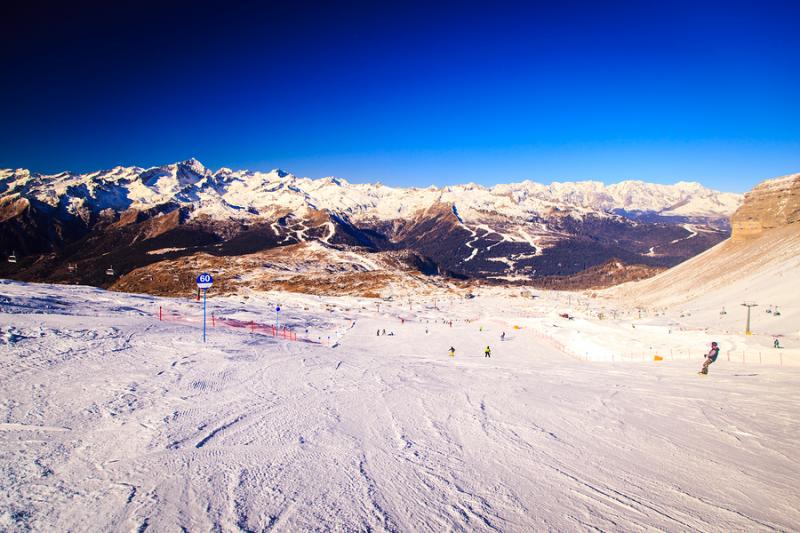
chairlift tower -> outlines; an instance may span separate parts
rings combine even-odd
[[[753,302],[745,302],[740,305],[747,307],[747,315],[746,328],[745,335],[749,336],[753,334],[752,333],[750,328],[751,320],[751,308],[759,305]]]

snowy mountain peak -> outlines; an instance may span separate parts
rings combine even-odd
[[[200,161],[193,157],[189,159],[176,164],[189,169],[198,174],[205,174],[207,169]]]
[[[353,184],[344,179],[331,176],[319,179],[301,178],[276,167],[268,172],[231,169],[224,167],[212,173],[196,157],[175,163],[146,169],[120,166],[107,170],[83,174],[63,173],[48,176],[30,173],[24,169],[0,171],[0,193],[32,196],[55,207],[66,196],[70,205],[90,205],[93,210],[124,206],[146,209],[165,203],[196,204],[193,213],[223,219],[270,215],[280,211],[305,209],[318,210],[323,209],[353,217],[389,220],[400,219],[438,203],[458,206],[459,216],[466,222],[480,222],[488,216],[501,216],[516,219],[530,219],[557,208],[578,218],[587,213],[652,213],[661,216],[704,217],[723,220],[732,214],[741,203],[742,195],[711,190],[695,182],[679,182],[673,185],[655,184],[632,180],[606,185],[598,181],[537,183],[529,180],[489,187],[474,183],[441,187],[413,188],[388,187],[379,183]]]

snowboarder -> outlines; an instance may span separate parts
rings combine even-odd
[[[506,335],[504,331],[502,332],[500,337],[501,341],[504,341]]]
[[[698,374],[707,375],[708,373],[708,368],[711,364],[715,362],[719,354],[719,348],[717,342],[711,342],[711,348],[707,354],[701,370]]]
[[[449,353],[450,357],[454,357],[455,355],[455,348],[451,346],[449,350]]]
[[[489,346],[486,346],[485,351],[484,349],[485,357],[486,358],[491,358],[491,351]]]

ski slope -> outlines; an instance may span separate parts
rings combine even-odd
[[[601,327],[588,319],[558,321],[557,312],[579,310],[584,301],[546,292],[534,301],[497,290],[481,291],[475,300],[463,300],[452,293],[387,302],[271,293],[209,299],[209,313],[244,321],[272,322],[276,303],[283,308],[281,320],[299,334],[297,343],[235,329],[209,328],[208,343],[202,344],[199,324],[158,321],[158,306],[195,317],[201,312],[196,301],[107,292],[90,288],[0,283],[0,530],[151,531],[369,531],[645,531],[792,531],[800,528],[799,368],[773,365],[752,366],[720,360],[706,378],[695,375],[701,359],[616,364],[584,361],[557,348],[551,329]],[[493,358],[482,357],[488,343]]]

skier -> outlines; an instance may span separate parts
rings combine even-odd
[[[506,335],[504,331],[501,334],[501,341],[504,341]]]
[[[774,341],[774,348],[779,348],[781,347],[778,338],[775,338]]]
[[[380,330],[378,329],[376,333],[376,336],[380,336]]]
[[[715,362],[719,354],[719,348],[717,342],[711,342],[711,348],[707,354],[701,370],[698,374],[707,375],[708,373],[708,368],[711,364]]]
[[[485,351],[484,349],[485,357],[486,358],[491,358],[491,351],[489,346],[486,346]]]
[[[449,353],[450,357],[454,357],[455,355],[455,348],[451,346],[449,350]]]

